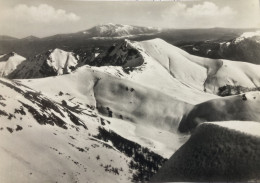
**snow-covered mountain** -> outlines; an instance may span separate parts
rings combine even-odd
[[[249,62],[249,63],[260,64],[260,56],[259,52],[260,48],[260,31],[258,30],[251,32],[245,32],[231,39],[227,40],[215,39],[203,41],[187,43],[181,46],[181,48],[187,51],[192,54],[211,58],[223,58],[231,60]]]
[[[240,43],[241,42],[246,40],[247,39],[254,39],[255,41],[260,43],[260,31],[257,31],[253,32],[246,32],[244,33],[239,37],[233,40],[235,41],[232,41],[236,44]]]
[[[212,99],[218,98],[219,88],[227,85],[236,86],[241,86],[250,88],[259,87],[260,74],[258,73],[259,66],[251,64],[224,60],[217,60],[198,57],[192,55],[159,39],[149,40],[150,41],[134,42],[126,40],[116,46],[111,47],[108,51],[97,56],[91,64],[100,67],[83,67],[89,70],[84,72],[92,72],[93,69],[100,72],[108,74],[120,79],[112,79],[109,81],[106,79],[100,81],[96,88],[100,88],[95,96],[99,96],[103,99],[97,99],[97,103],[101,106],[99,111],[104,112],[102,106],[113,105],[113,112],[118,114],[117,117],[123,115],[135,122],[140,121],[149,121],[154,124],[159,121],[165,125],[158,124],[170,130],[177,125],[182,117],[191,106]],[[124,82],[128,82],[131,86],[124,86],[129,90],[139,85],[156,91],[150,99],[158,95],[163,95],[161,102],[169,103],[170,99],[166,99],[168,95],[173,98],[170,106],[163,104],[161,110],[151,108],[149,111],[140,108],[138,111],[144,113],[148,114],[140,116],[131,109],[133,105],[130,101],[126,104],[125,111],[121,111],[122,107],[122,103],[115,103],[114,100],[120,100],[120,96],[125,97],[120,91],[116,92],[109,86],[125,85]],[[150,103],[143,103],[139,106],[146,108]],[[77,76],[77,78],[92,78],[89,76]],[[172,113],[173,108],[177,108],[178,105],[178,112]],[[46,85],[47,83],[36,82],[40,85]],[[111,90],[110,99],[106,97]],[[19,78],[34,78],[25,76]],[[158,91],[162,94],[157,94]]]
[[[126,37],[138,35],[147,34],[152,34],[160,32],[160,30],[159,28],[147,27],[136,26],[117,24],[109,23],[107,24],[103,24],[95,26],[92,28],[88,30],[83,31],[79,32],[86,35],[90,35],[93,37],[105,37],[109,38],[118,37]]]
[[[14,52],[10,52],[12,53],[1,55],[0,56],[0,77],[5,77],[7,76],[17,68],[22,62],[26,60],[25,58],[21,56]]]
[[[245,60],[252,63],[259,64],[260,64],[260,51],[259,53],[260,47],[260,31],[256,31],[254,32],[246,32],[244,33],[240,36],[228,42],[222,43],[220,45],[220,53],[223,55],[233,59],[240,60]]]
[[[70,73],[71,71],[75,69],[75,68],[78,63],[78,59],[76,55],[75,55],[71,52],[66,52],[60,49],[53,49],[55,50],[50,50],[42,54],[36,55],[36,56],[32,58],[27,60],[18,66],[16,70],[8,75],[8,78],[38,78],[52,76],[56,76],[58,75]]]
[[[212,59],[204,58],[192,55],[160,39],[155,39],[151,40],[138,42],[133,42],[125,41],[127,42],[111,49],[106,53],[99,55],[96,60],[97,65],[109,65],[107,64],[116,65],[121,65],[126,70],[136,70],[133,68],[149,68],[150,71],[154,69],[163,68],[163,70],[169,72],[167,77],[171,76],[170,78],[177,81],[183,85],[191,89],[216,94],[219,92],[219,88],[227,85],[234,86],[242,86],[250,88],[259,87],[260,85],[260,75],[258,71],[260,66],[243,62],[239,62],[220,59]],[[154,74],[154,76],[149,76],[149,78],[159,77]],[[158,70],[153,72],[160,73],[164,71],[158,71]],[[156,65],[150,67],[151,63]],[[160,81],[156,84],[160,85]]]
[[[147,181],[154,175],[167,159],[171,157],[169,161],[154,179],[156,181],[181,181],[184,176],[186,181],[197,181],[201,171],[205,174],[203,181],[210,181],[210,176],[223,178],[223,170],[233,170],[237,159],[244,150],[246,142],[253,143],[247,148],[251,159],[243,165],[243,169],[249,166],[248,170],[254,169],[253,174],[247,173],[241,175],[241,180],[249,180],[257,178],[259,157],[256,147],[260,140],[247,128],[237,128],[235,122],[230,123],[224,121],[241,120],[237,124],[248,124],[258,129],[256,122],[260,120],[259,113],[259,92],[252,92],[239,95],[223,97],[218,96],[219,88],[227,85],[232,86],[241,86],[250,88],[259,87],[260,77],[258,65],[219,59],[211,59],[194,56],[160,39],[137,42],[126,40],[112,46],[107,50],[84,62],[90,65],[78,64],[78,58],[75,54],[56,49],[35,57],[36,61],[26,61],[22,63],[23,67],[15,71],[16,75],[12,75],[16,80],[0,79],[1,88],[0,93],[0,120],[4,121],[1,128],[1,139],[2,157],[7,157],[5,162],[0,165],[0,176],[4,182],[11,182],[16,181],[13,176],[5,176],[9,173],[20,172],[19,179],[25,182],[60,182],[83,181],[98,182],[102,181],[113,182],[128,182]],[[210,169],[211,163],[210,159],[214,154],[216,143],[222,153],[216,155],[219,164]],[[235,157],[229,161],[225,159],[229,151]],[[175,177],[167,176],[173,168]],[[55,71],[53,75],[48,74],[50,68]],[[160,173],[166,169],[167,174]],[[43,157],[39,161],[39,153]],[[242,173],[239,169],[234,173]],[[199,164],[196,159],[202,160]],[[190,153],[195,152],[196,157]],[[235,147],[240,147],[237,152]],[[238,144],[236,138],[240,139]],[[247,134],[242,134],[241,130]]]
[[[131,42],[127,40],[120,44],[114,46],[105,53],[101,54],[93,61],[93,65],[99,65],[99,67],[91,66],[86,66],[79,68],[76,72],[69,75],[64,79],[61,77],[52,79],[57,81],[49,81],[49,78],[38,80],[35,82],[30,80],[24,83],[36,89],[49,83],[65,83],[70,82],[64,86],[74,86],[71,88],[79,88],[81,81],[77,84],[72,85],[70,81],[76,78],[88,78],[91,82],[97,83],[91,92],[95,98],[93,105],[96,104],[100,113],[108,116],[112,113],[115,118],[123,118],[136,123],[140,122],[145,123],[149,123],[156,127],[170,131],[176,129],[182,120],[189,119],[188,112],[194,108],[197,109],[201,102],[214,101],[220,101],[215,103],[223,103],[222,97],[221,100],[217,95],[219,87],[227,85],[253,87],[259,86],[259,76],[258,72],[259,66],[251,64],[222,60],[207,59],[193,56],[159,39],[140,42]],[[203,108],[200,110],[204,115],[217,112],[205,107],[210,111],[208,112]],[[234,115],[230,116],[229,120],[238,120],[239,115],[233,111]],[[47,92],[56,90],[57,92],[61,87],[55,85],[54,88],[50,87]],[[234,101],[230,102],[230,98],[226,100],[231,104],[226,106],[238,105]],[[212,119],[205,117],[204,121],[212,121]],[[154,106],[150,107],[150,99]],[[93,79],[93,74],[98,80]],[[213,105],[218,107],[221,104]],[[240,107],[237,113],[241,112]],[[249,118],[255,120],[259,118]],[[84,76],[80,74],[84,72]],[[138,95],[134,94],[138,91]],[[149,95],[145,94],[149,91]],[[201,114],[197,112],[194,114]],[[191,122],[193,120],[186,120]]]

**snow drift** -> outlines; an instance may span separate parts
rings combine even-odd
[[[197,125],[204,122],[217,121],[227,121],[231,120],[248,121],[260,121],[260,115],[259,117],[260,110],[259,106],[260,98],[260,92],[249,92],[244,94],[233,96],[216,99],[210,100],[206,102],[197,105],[183,117],[180,123],[179,128],[180,132],[185,132],[193,130]]]

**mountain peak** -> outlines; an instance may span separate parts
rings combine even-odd
[[[240,36],[234,40],[234,44],[235,42],[236,44],[246,39],[254,38],[255,37],[259,38],[260,36],[260,30],[253,32],[245,32]]]
[[[5,77],[7,76],[17,68],[22,62],[26,60],[27,59],[14,52],[10,52],[10,53],[2,55],[0,55],[0,77]]]
[[[29,36],[28,36],[24,38],[23,38],[19,40],[23,40],[34,41],[39,39],[41,39],[35,36],[31,35]]]
[[[110,26],[116,27],[121,26],[125,26],[123,24],[109,23],[100,23],[102,24],[99,24],[96,26],[95,27]]]
[[[24,69],[16,70],[9,75],[8,74],[8,78],[36,78],[54,76],[65,74],[72,72],[78,64],[78,60],[76,56],[71,52],[67,52],[58,48],[56,48],[47,51],[34,57],[30,58],[30,60],[27,60],[21,64],[20,68]]]
[[[24,58],[24,60],[26,59],[15,52],[9,52],[11,53],[4,54],[0,56],[0,61],[5,61],[6,62],[7,61],[11,58],[15,56],[18,58],[22,58],[22,61]]]
[[[5,55],[8,55],[10,57],[18,54],[15,52],[11,52]]]
[[[100,24],[91,28],[88,30],[81,32],[84,34],[90,34],[96,37],[124,37],[138,35],[145,34],[158,33],[160,30],[158,28],[146,27],[136,26],[119,24],[109,23],[107,24]]]
[[[48,51],[51,53],[61,53],[65,52],[65,51],[58,48],[55,48]]]

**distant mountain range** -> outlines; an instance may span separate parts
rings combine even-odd
[[[209,43],[222,42],[226,42],[239,37],[242,33],[250,31],[255,31],[255,29],[227,29],[223,28],[201,29],[164,29],[135,26],[116,24],[102,24],[86,30],[68,34],[59,34],[43,38],[39,38],[32,36],[20,39],[14,38],[7,36],[0,36],[0,54],[5,54],[13,51],[27,58],[48,51],[48,50],[57,48],[71,52],[77,49],[81,49],[86,52],[96,47],[103,49],[106,49],[114,43],[126,38],[132,40],[139,41],[160,38],[172,44],[182,48],[191,53],[202,56],[206,56],[203,49],[198,53],[189,48],[193,45],[198,45],[198,43],[211,42]],[[216,54],[216,56],[211,58],[222,58],[221,55]],[[245,57],[241,60],[247,59]],[[207,55],[211,56],[212,53]]]
[[[134,26],[129,25],[115,24],[110,23],[108,24],[102,24],[94,27],[88,30],[82,31],[77,34],[83,34],[88,35],[92,37],[101,37],[105,38],[112,37],[116,38],[117,37],[128,37],[145,34],[150,34],[159,33],[161,29],[157,28],[148,27]]]
[[[254,31],[252,32],[245,32],[240,35],[229,40],[223,41],[225,40],[217,40],[219,39],[213,40],[200,41],[189,44],[183,45],[182,44],[181,48],[190,53],[195,55],[212,58],[218,58],[234,60],[250,62],[251,63],[260,64],[260,32],[258,31]]]

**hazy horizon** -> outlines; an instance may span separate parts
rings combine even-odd
[[[61,34],[72,33],[88,29],[96,25],[109,23],[131,25],[137,26],[179,29],[212,28],[260,28],[259,1],[255,0],[246,1],[240,0],[232,0],[227,2],[224,0],[212,0],[182,1],[178,2],[174,1],[168,2],[164,1],[160,2],[148,2],[118,1],[114,2],[102,1],[66,0],[23,0],[25,1],[16,0],[8,1],[0,0],[0,35],[5,35],[19,38],[23,38],[32,35],[38,37],[45,37],[57,34]]]
[[[58,33],[57,31],[57,33],[44,36],[37,36],[33,34],[31,35],[26,35],[22,37],[10,36],[12,35],[4,34],[0,34],[0,36],[6,36],[18,39],[23,39],[29,37],[34,37],[38,38],[42,39],[40,38],[45,38],[51,36],[63,34],[71,34],[79,32],[93,28],[94,26],[92,27],[87,28],[89,29],[79,30],[74,32]],[[168,30],[166,29],[173,30],[190,30],[207,29],[238,29],[236,30],[241,29],[258,29],[258,27],[250,27],[240,28],[224,27],[213,27],[209,28],[162,28],[162,30]],[[98,24],[95,26],[100,25],[102,24]],[[129,25],[132,26],[137,26],[135,25]],[[118,23],[114,23],[112,24],[116,24]],[[110,23],[105,23],[108,24]],[[156,28],[158,27],[153,27]]]

